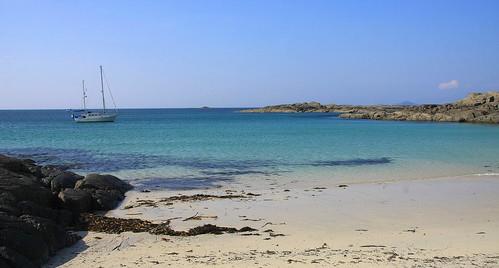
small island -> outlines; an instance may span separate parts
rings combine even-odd
[[[330,113],[340,113],[339,117],[347,119],[359,119],[413,121],[463,122],[499,124],[499,92],[487,92],[485,93],[471,93],[465,98],[453,103],[443,104],[401,105],[338,105],[334,104],[324,105],[317,102],[309,102],[268,106],[261,108],[243,110],[240,112],[249,113],[288,113],[307,112]]]

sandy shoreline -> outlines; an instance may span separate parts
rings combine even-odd
[[[107,213],[107,216],[144,219],[158,222],[173,218],[171,226],[178,231],[206,223],[237,227],[249,226],[259,230],[250,235],[232,234],[179,237],[159,236],[141,233],[124,233],[116,235],[89,232],[77,245],[65,249],[49,261],[46,267],[80,267],[84,265],[95,267],[160,267],[164,266],[181,267],[200,267],[208,265],[218,265],[224,267],[284,267],[321,266],[396,267],[431,266],[498,267],[499,260],[499,175],[381,183],[352,184],[347,187],[339,187],[325,183],[314,185],[293,180],[282,184],[277,180],[230,185],[210,190],[130,192],[120,207]],[[125,209],[139,200],[154,200],[179,194],[228,194],[252,193],[260,195],[242,199],[219,199],[200,201],[160,203],[155,207],[142,206]],[[183,221],[192,215],[207,216],[200,220]]]

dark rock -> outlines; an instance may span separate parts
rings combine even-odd
[[[87,176],[86,181],[79,184],[79,189],[73,189],[79,180],[83,180],[83,177],[71,172],[66,171],[54,166],[41,167],[36,165],[32,160],[27,159],[23,160],[0,155],[0,267],[39,267],[52,255],[58,250],[66,246],[73,244],[81,238],[77,235],[66,231],[67,227],[76,227],[81,213],[95,209],[104,210],[113,208],[124,198],[124,194],[131,186],[115,177],[108,175],[95,175]]]
[[[54,200],[51,191],[44,187],[42,185],[36,178],[27,175],[17,174],[4,169],[0,169],[0,192],[5,192],[9,193],[15,197],[19,201],[23,200],[27,200],[46,206],[50,206]]]
[[[91,192],[92,200],[92,208],[95,210],[110,210],[116,208],[119,204],[124,198],[124,194],[117,190],[96,190]]]
[[[41,182],[45,185],[43,186],[51,187],[51,182],[54,178],[63,173],[64,173],[64,170],[62,170],[55,166],[50,166],[44,166],[40,168],[42,175]]]
[[[58,196],[64,205],[64,207],[72,211],[77,212],[87,212],[91,210],[92,206],[92,198],[91,194],[84,190],[76,189],[64,189],[63,191],[59,192]]]
[[[58,225],[50,219],[28,215],[23,215],[19,217],[9,216],[10,215],[0,214],[0,245],[8,248],[24,256],[36,265],[40,265],[47,260],[49,256],[55,253],[56,251],[77,241],[75,235],[67,233],[64,228]]]
[[[41,171],[41,167],[33,164],[28,164],[26,165],[29,171],[29,173],[38,178],[43,178],[44,176],[42,172]]]
[[[92,198],[92,208],[95,210],[109,210],[115,208],[124,198],[124,193],[132,188],[131,185],[121,180],[114,176],[110,175],[88,174],[84,179],[77,181],[75,188],[78,189],[84,190],[91,194]]]
[[[19,209],[20,214],[31,215],[42,217],[49,219],[63,226],[67,226],[71,225],[74,221],[76,217],[71,211],[64,209],[57,209],[48,207],[44,207],[32,202],[28,201],[22,201],[17,204],[18,211]]]
[[[24,255],[28,259],[34,263],[39,265],[48,260],[49,252],[47,246],[41,237],[35,233],[30,234],[22,232],[18,229],[8,228],[10,229],[0,229],[0,246],[4,246],[15,251]]]
[[[83,179],[83,176],[78,175],[72,172],[65,171],[55,176],[51,181],[51,188],[52,192],[57,193],[64,189],[69,188],[74,188],[77,181]]]
[[[13,158],[2,155],[0,155],[0,168],[3,168],[9,171],[19,173],[30,173],[30,171],[25,164],[22,159]]]
[[[4,268],[36,268],[37,266],[32,262],[22,255],[13,250],[3,246],[1,247],[0,248],[0,267]]]
[[[70,245],[73,241],[70,234],[67,233],[64,228],[56,224],[51,220],[40,217],[33,216],[29,215],[24,215],[20,217],[20,219],[34,227],[38,231],[37,233],[41,236],[43,240],[48,246],[49,254],[54,254],[58,250],[62,248]]]
[[[11,193],[7,192],[0,192],[0,212],[4,212],[10,215],[18,215],[20,214],[19,210],[16,205],[17,201],[15,197]]]
[[[123,194],[129,190],[133,187],[131,185],[121,180],[114,176],[110,175],[88,174],[84,179],[77,182],[75,188],[80,189],[106,190],[118,190]]]
[[[0,214],[0,246],[4,246],[24,255],[28,259],[34,263],[39,265],[48,259],[49,253],[48,247],[39,231],[32,224],[28,223],[17,217]]]
[[[51,187],[51,181],[55,178],[53,177],[44,177],[40,179],[40,182],[46,187]]]
[[[48,165],[46,166],[41,167],[41,172],[44,177],[54,177],[58,175],[63,172],[65,171],[55,166],[51,165]]]

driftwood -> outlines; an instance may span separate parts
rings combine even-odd
[[[245,195],[236,195],[232,194],[224,195],[199,194],[191,195],[183,195],[173,196],[156,200],[145,199],[139,200],[132,204],[125,206],[124,209],[129,209],[142,206],[151,207],[156,207],[160,204],[169,205],[173,205],[174,202],[180,202],[201,201],[219,199],[243,199],[252,197],[260,195],[258,194],[248,193]]]
[[[183,221],[196,220],[201,220],[207,218],[212,219],[216,219],[219,217],[217,216],[200,215],[198,215],[198,213],[195,214],[195,215],[184,219]]]

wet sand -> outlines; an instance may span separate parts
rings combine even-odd
[[[316,181],[284,180],[280,177],[226,185],[220,188],[208,190],[129,192],[120,207],[105,214],[112,217],[137,218],[159,222],[170,219],[172,228],[182,230],[208,223],[239,228],[248,226],[259,230],[254,232],[216,235],[211,234],[189,237],[176,237],[138,233],[105,234],[92,232],[84,234],[84,239],[74,246],[63,250],[48,262],[47,267],[79,267],[83,266],[100,267],[203,267],[209,265],[225,267],[329,267],[333,266],[356,267],[499,267],[499,175],[417,180],[400,182],[362,183],[343,185]],[[224,199],[158,201],[179,194],[243,195],[247,197]]]

